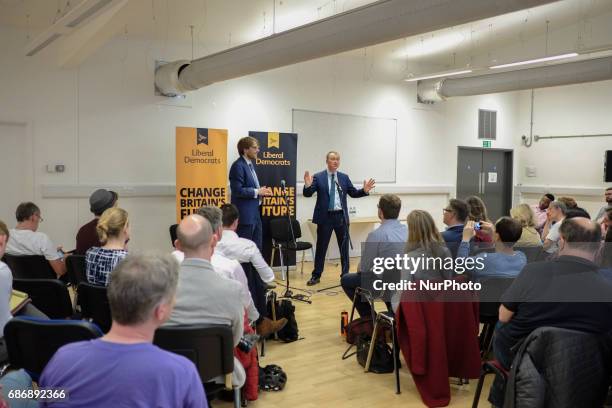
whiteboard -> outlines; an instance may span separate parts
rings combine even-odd
[[[364,179],[373,178],[378,182],[387,183],[396,183],[396,173],[397,119],[370,117],[346,114],[293,109],[292,113],[293,131],[298,134],[298,141],[297,180],[302,180],[304,172],[308,170],[311,174],[324,170],[326,166],[325,161],[326,153],[331,150],[339,152],[341,158],[339,170],[349,175],[356,187],[360,188]]]

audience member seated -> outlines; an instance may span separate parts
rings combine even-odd
[[[584,218],[591,219],[591,217],[589,213],[584,209],[580,207],[575,207],[573,208],[569,208],[566,210],[565,217],[566,219],[577,218],[579,217]]]
[[[501,217],[494,225],[487,223],[481,223],[481,231],[491,236],[494,235],[495,249],[495,253],[480,253],[471,258],[480,258],[480,263],[484,266],[480,268],[474,263],[475,267],[467,269],[472,281],[477,282],[490,277],[516,277],[527,263],[527,259],[524,253],[520,251],[514,251],[513,246],[515,245],[522,233],[522,228],[519,221],[509,217]],[[463,232],[463,238],[458,251],[457,257],[468,258],[470,250],[470,241],[475,234],[473,221],[469,221],[466,225]]]
[[[66,270],[61,246],[56,246],[45,233],[37,231],[41,222],[43,221],[39,207],[31,202],[21,203],[17,208],[16,213],[17,224],[15,228],[10,230],[10,237],[6,249],[7,254],[16,256],[37,255],[44,256],[58,277],[60,277],[65,274]]]
[[[606,213],[607,210],[612,209],[612,187],[608,187],[605,191],[605,196],[606,205],[602,206],[598,212],[595,218],[595,219],[598,223],[602,223],[604,221]]]
[[[178,224],[176,248],[184,253],[184,259],[180,266],[178,286],[174,310],[166,324],[170,326],[206,324],[226,324],[231,326],[235,346],[240,342],[243,332],[244,308],[240,300],[241,292],[241,284],[237,281],[224,278],[215,271],[211,263],[211,259],[217,240],[213,233],[212,228],[208,220],[196,213],[185,218]],[[234,370],[232,378],[233,386],[240,387],[244,384],[246,377],[244,369],[238,360],[234,357]],[[224,383],[223,379],[219,377],[219,382]]]
[[[538,204],[531,206],[534,212],[535,220],[535,226],[537,231],[541,233],[547,220],[547,210],[551,202],[555,200],[554,194],[547,193],[542,196]]]
[[[554,256],[559,250],[558,242],[560,238],[559,229],[565,217],[565,214],[567,210],[564,204],[558,201],[552,201],[547,210],[547,220],[542,233],[543,241],[543,248],[545,252],[552,256]]]
[[[414,210],[407,216],[408,234],[408,240],[406,248],[406,253],[409,258],[440,258],[443,260],[451,256],[450,250],[445,245],[441,235],[436,226],[432,217],[427,211],[421,210]],[[434,261],[433,265],[427,264],[413,270],[402,269],[401,278],[406,281],[427,280],[438,280],[451,279],[454,275],[454,271],[437,268]],[[391,295],[392,311],[397,312],[403,291],[397,291]]]
[[[560,226],[559,257],[552,261],[532,263],[526,266],[503,296],[499,312],[499,319],[502,324],[497,329],[494,338],[494,347],[495,357],[504,368],[509,369],[516,351],[515,346],[525,338],[534,330],[540,327],[549,326],[593,333],[606,333],[612,330],[612,302],[612,286],[598,272],[598,267],[594,262],[595,255],[598,250],[601,236],[598,224],[585,218],[574,218],[563,222]],[[492,389],[490,400],[495,406],[503,406],[503,389],[498,382]]]
[[[527,204],[523,203],[518,206],[511,209],[510,214],[512,218],[520,222],[522,227],[522,232],[520,238],[516,243],[516,246],[520,247],[527,246],[535,246],[542,247],[542,242],[539,234],[535,228],[535,218],[532,208]]]
[[[239,212],[237,207],[232,204],[223,204],[221,208],[223,215],[223,233],[220,241],[217,246],[217,250],[227,258],[234,259],[241,263],[251,263],[258,273],[263,281],[270,288],[277,287],[274,283],[275,276],[273,271],[264,259],[256,244],[251,240],[239,237],[236,232],[239,222]]]
[[[118,197],[117,193],[113,191],[102,189],[98,189],[89,197],[90,210],[94,215],[94,219],[82,226],[79,230],[76,236],[76,248],[74,253],[80,255],[85,255],[88,250],[93,247],[98,247],[102,246],[97,233],[96,228],[99,219],[103,212],[109,208],[116,206]]]
[[[86,253],[86,275],[89,283],[104,286],[108,286],[111,277],[111,273],[118,263],[127,256],[127,245],[130,235],[130,229],[127,211],[120,208],[113,207],[104,211],[99,220],[96,229],[100,242],[104,245],[101,247],[92,247]]]
[[[612,283],[612,227],[609,227],[606,232],[604,241],[602,242],[601,255],[601,266],[600,273],[607,279]],[[608,217],[608,221],[612,226],[612,208],[607,211]]]
[[[0,362],[6,361],[8,357],[4,340],[3,335],[4,326],[12,317],[10,310],[10,302],[12,291],[12,274],[8,266],[4,262],[0,261],[0,334],[3,334],[0,338]],[[0,221],[0,259],[4,256],[6,245],[10,235],[8,228],[4,222]]]
[[[447,207],[443,209],[443,221],[447,228],[441,235],[454,258],[457,252],[458,247],[462,239],[463,228],[469,214],[469,207],[465,201],[457,199],[451,199]]]
[[[121,262],[113,272],[108,288],[108,298],[113,319],[111,330],[103,337],[99,339],[68,344],[59,349],[45,368],[40,378],[39,388],[65,389],[69,397],[68,402],[42,402],[42,407],[180,407],[199,408],[208,406],[201,380],[194,364],[182,356],[162,350],[152,344],[155,330],[165,322],[171,314],[177,289],[178,267],[176,260],[170,255],[147,254],[143,255],[131,255]]]
[[[403,253],[408,235],[408,228],[398,220],[402,202],[398,196],[391,194],[385,194],[380,197],[378,205],[378,217],[381,221],[381,226],[369,233],[363,247],[360,262],[356,273],[347,273],[341,277],[341,287],[352,302],[356,288],[360,287],[372,291],[371,283],[373,276],[372,268],[376,257],[393,257]],[[372,311],[369,303],[358,297],[355,307],[361,317],[371,317]]]
[[[486,206],[480,197],[476,196],[470,196],[465,200],[468,205],[469,211],[468,220],[476,222],[481,222],[492,223],[488,216]],[[473,242],[478,243],[492,243],[492,237],[485,233],[480,230],[476,230]]]
[[[564,197],[559,197],[557,200],[565,205],[567,210],[578,208],[578,205],[575,199],[572,197],[562,196]]]

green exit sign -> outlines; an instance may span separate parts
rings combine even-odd
[[[481,143],[483,143],[483,148],[491,148],[491,141],[489,140],[485,140]]]

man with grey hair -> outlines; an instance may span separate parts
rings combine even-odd
[[[59,349],[45,368],[39,380],[40,388],[66,389],[69,400],[43,403],[44,407],[95,407],[128,406],[141,407],[164,406],[192,408],[208,407],[201,380],[194,364],[182,356],[162,350],[152,344],[155,330],[165,322],[172,312],[178,278],[178,264],[172,256],[151,254],[139,255],[132,254],[119,263],[112,273],[112,278],[108,288],[108,298],[113,320],[111,330],[101,339],[71,343]]]
[[[176,247],[184,253],[184,259],[180,266],[179,278],[175,308],[166,325],[222,324],[231,325],[235,347],[239,342],[243,334],[244,309],[242,304],[239,300],[241,295],[241,286],[239,282],[222,277],[214,269],[211,260],[217,240],[213,232],[210,222],[199,214],[193,214],[184,218],[178,225]],[[244,369],[238,360],[234,358],[233,386],[239,387],[244,384],[246,377]],[[224,382],[220,377],[219,382]]]
[[[561,201],[552,201],[547,209],[547,220],[544,226],[542,235],[544,243],[543,244],[543,250],[550,255],[553,256],[557,253],[559,248],[558,243],[560,238],[559,229],[565,217],[568,208]]]

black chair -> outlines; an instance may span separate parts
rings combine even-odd
[[[535,262],[537,261],[544,260],[545,256],[542,246],[514,246],[514,251],[520,251],[524,253],[527,259],[527,263]]]
[[[81,282],[87,282],[86,271],[86,259],[85,255],[79,255],[73,254],[67,256],[65,260],[66,264],[68,278],[71,284],[76,289]]]
[[[274,259],[275,250],[279,249],[279,257],[281,264],[281,269],[284,276],[285,274],[283,254],[283,250],[297,252],[302,250],[301,269],[301,274],[303,274],[304,260],[304,251],[310,249],[313,261],[315,258],[313,246],[310,242],[298,241],[298,239],[302,236],[299,222],[295,218],[291,218],[291,226],[293,230],[293,236],[292,236],[289,222],[286,217],[281,217],[270,220],[270,232],[273,246],[270,265]],[[294,236],[296,240],[294,243],[293,238]],[[288,264],[287,266],[287,274],[288,272]]]
[[[501,296],[510,286],[515,278],[488,278],[481,281],[481,289],[478,293],[480,302],[479,307],[479,312],[480,322],[484,325],[479,337],[479,343],[482,357],[486,357],[490,350],[496,325],[498,321],[499,309]]]
[[[50,318],[59,319],[66,319],[72,317],[74,313],[70,297],[67,286],[62,282],[56,279],[13,279],[13,289],[27,293],[29,296],[33,305]]]
[[[174,244],[177,238],[177,232],[178,224],[174,224],[169,227],[169,232],[171,240],[171,243],[173,247],[176,245]]]
[[[95,323],[101,328],[104,333],[107,333],[110,329],[112,322],[112,318],[109,304],[107,296],[107,288],[103,286],[95,285],[83,282],[78,285],[77,291],[79,295],[78,300],[81,310],[82,318],[93,321]]]
[[[208,325],[161,327],[155,331],[154,344],[165,350],[184,356],[195,364],[208,395],[214,394],[224,388],[234,390],[234,408],[240,408],[240,388],[232,388],[232,375],[234,367],[233,341],[232,328],[227,325]],[[214,377],[225,376],[225,382],[224,386],[210,382]]]
[[[8,352],[10,364],[15,368],[22,368],[28,371],[36,381],[48,362],[59,348],[69,343],[94,339],[103,335],[100,330],[95,324],[79,320],[51,320],[20,316],[12,319],[5,325],[4,334]]]
[[[57,275],[45,257],[41,255],[36,255],[18,256],[5,254],[5,261],[11,270],[14,278],[17,279],[57,279]]]

